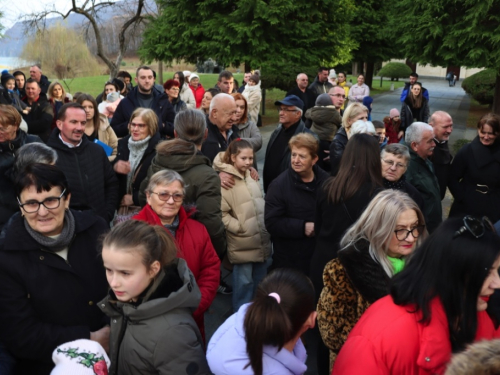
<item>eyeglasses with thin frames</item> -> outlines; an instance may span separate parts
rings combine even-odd
[[[35,213],[39,211],[41,204],[48,210],[52,210],[57,209],[60,205],[60,200],[64,195],[66,190],[65,188],[59,197],[48,197],[41,202],[33,200],[24,203],[24,204],[20,202],[19,197],[17,199],[19,206],[27,213]]]
[[[395,161],[391,160],[381,159],[384,163],[388,165],[392,168],[392,167],[396,166],[397,169],[403,169],[407,166],[401,163],[396,163]],[[378,135],[377,134],[377,138],[380,139]]]
[[[169,201],[171,197],[174,201],[175,202],[181,202],[183,199],[184,195],[178,193],[172,194],[165,192],[160,193],[152,192],[150,193],[155,194],[156,194],[161,201]]]

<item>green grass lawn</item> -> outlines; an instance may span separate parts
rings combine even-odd
[[[97,76],[83,77],[65,81],[65,87],[70,93],[83,92],[87,93],[95,97],[103,91],[104,87],[104,83],[108,81],[109,76],[105,75]],[[284,98],[286,92],[279,89],[266,89],[265,113],[262,117],[264,125],[275,124],[278,122],[278,113],[273,102]],[[384,79],[380,88],[380,79],[374,79],[373,83],[372,96],[375,96],[389,90],[392,82],[396,88],[405,86],[403,81],[395,81],[391,82],[390,79]],[[218,74],[199,74],[200,81],[205,89],[214,87],[218,78]],[[243,80],[243,73],[237,73],[233,75],[240,84]],[[174,72],[166,72],[163,75],[164,80],[170,79]],[[356,77],[348,76],[347,79],[356,82]]]

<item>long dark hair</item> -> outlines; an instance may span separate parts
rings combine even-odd
[[[366,134],[356,134],[349,139],[341,159],[337,176],[329,178],[325,183],[324,188],[328,195],[328,200],[334,204],[338,203],[342,200],[348,200],[366,183],[371,181],[372,185],[372,192],[377,187],[383,187],[379,144],[372,135]]]
[[[263,279],[256,292],[253,302],[248,308],[244,321],[247,350],[250,362],[245,368],[250,365],[255,375],[263,375],[262,355],[263,356],[263,345],[272,345],[281,350],[283,346],[297,335],[310,315],[315,309],[315,297],[314,288],[310,280],[300,272],[292,269],[280,268],[273,271]],[[279,297],[280,301],[271,296],[270,293],[276,293]]]
[[[178,71],[174,73],[174,78],[176,73],[177,74],[179,78],[180,88],[181,88],[181,90],[184,85],[185,81],[185,77],[182,71]]]
[[[494,262],[500,254],[500,237],[496,234],[487,230],[481,238],[474,238],[468,231],[453,239],[453,235],[463,226],[463,219],[453,218],[446,221],[415,250],[411,260],[403,270],[392,279],[391,294],[395,303],[399,305],[411,305],[415,306],[413,311],[422,313],[421,323],[430,322],[431,316],[430,304],[435,297],[439,298],[444,308],[448,322],[451,345],[454,352],[464,350],[466,346],[474,340],[477,328],[477,301],[483,284]]]
[[[93,136],[97,138],[101,120],[100,117],[101,115],[98,109],[98,105],[94,97],[88,94],[84,93],[80,95],[79,95],[76,101],[79,104],[83,106],[83,101],[87,101],[91,102],[94,108],[93,125],[94,130],[93,132]]]
[[[409,94],[408,95],[410,102],[413,108],[421,108],[424,100],[426,99],[423,96],[423,89],[420,83],[416,83],[412,86],[418,85],[421,89],[419,94],[417,95],[419,96],[414,96],[412,91],[410,90]]]

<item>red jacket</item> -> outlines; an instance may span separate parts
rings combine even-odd
[[[421,313],[410,313],[408,307],[395,305],[391,296],[386,296],[373,304],[364,314],[352,330],[338,356],[333,369],[332,375],[356,375],[360,374],[381,375],[409,375],[444,374],[452,353],[448,324],[445,312],[439,299],[435,298],[431,303],[431,319],[428,325],[417,322],[421,317]],[[486,312],[478,312],[478,327],[475,340],[496,338],[500,336]]]
[[[399,125],[397,124],[395,125],[392,119],[388,116],[387,116],[383,119],[385,130],[386,128],[386,136],[388,139],[388,144],[394,143],[398,143],[400,140],[398,137],[399,129]]]
[[[197,87],[198,88],[195,88],[190,85],[189,86],[192,91],[195,98],[196,104],[196,108],[200,108],[201,104],[205,91],[205,90],[201,84],[200,82]]]
[[[176,232],[176,240],[179,250],[179,257],[185,259],[189,268],[193,274],[201,292],[201,299],[199,308],[192,314],[204,338],[204,313],[210,306],[216,295],[220,277],[220,260],[215,251],[205,226],[189,217],[192,212],[187,213],[183,206],[179,211],[179,226]],[[156,225],[163,226],[159,217],[153,210],[148,203],[133,219],[144,221],[151,225]]]

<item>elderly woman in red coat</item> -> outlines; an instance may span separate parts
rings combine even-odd
[[[200,304],[193,316],[204,338],[204,313],[209,307],[214,299],[219,285],[220,271],[220,261],[211,242],[206,228],[199,222],[191,218],[195,208],[187,210],[182,205],[185,192],[184,181],[178,173],[172,170],[162,170],[152,175],[146,190],[147,204],[133,219],[145,221],[150,224],[163,226],[176,240],[179,250],[179,257],[185,259],[189,268],[194,276],[202,295]]]
[[[452,353],[462,351],[472,342],[500,337],[489,314],[486,310],[491,296],[496,289],[500,289],[500,278],[498,272],[500,265],[500,237],[493,232],[488,221],[467,216],[463,219],[455,218],[444,222],[415,252],[405,269],[394,277],[390,295],[375,302],[365,313],[352,330],[335,363],[332,374],[411,375],[444,374]]]

